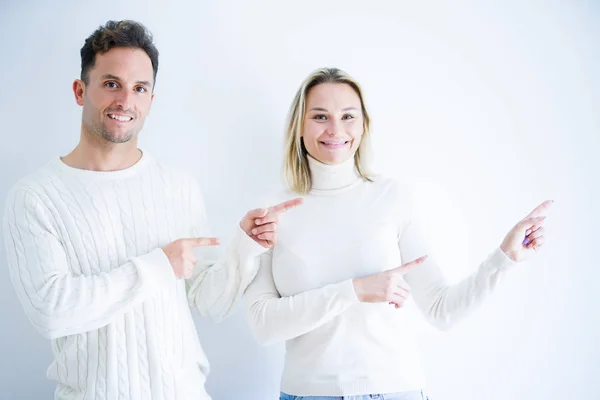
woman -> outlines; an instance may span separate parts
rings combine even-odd
[[[270,251],[262,255],[259,272],[245,293],[248,321],[258,341],[264,345],[286,341],[286,352],[280,399],[340,399],[344,396],[359,396],[352,399],[424,399],[424,379],[409,318],[401,309],[410,294],[431,323],[446,329],[482,302],[493,290],[504,273],[539,250],[544,242],[543,215],[552,202],[544,202],[509,232],[500,246],[492,252],[471,276],[457,284],[449,285],[437,265],[427,257],[427,250],[411,217],[407,191],[392,180],[371,176],[366,165],[366,154],[370,132],[370,122],[360,86],[344,72],[337,69],[320,69],[311,74],[302,84],[291,106],[287,131],[285,171],[290,191],[304,197],[304,204],[277,223],[278,241]],[[251,232],[260,239],[269,239],[269,223]]]

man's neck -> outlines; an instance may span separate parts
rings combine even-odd
[[[66,156],[61,157],[62,162],[73,168],[95,171],[119,171],[130,167],[137,163],[142,157],[142,153],[137,147],[137,140],[134,138],[130,141],[126,143],[113,143],[103,140],[102,142],[90,140],[83,133],[80,142],[74,150]]]

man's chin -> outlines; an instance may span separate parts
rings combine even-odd
[[[125,134],[117,135],[104,132],[103,136],[102,134],[103,138],[109,142],[117,144],[122,143],[126,143],[132,140],[134,136],[133,134]]]

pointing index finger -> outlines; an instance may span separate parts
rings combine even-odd
[[[183,243],[191,247],[199,247],[208,246],[219,245],[221,241],[217,238],[211,237],[202,237],[200,238],[196,238],[182,239]]]
[[[403,275],[407,274],[409,272],[423,263],[428,257],[428,255],[424,255],[424,256],[418,258],[412,261],[402,265],[400,267],[396,268],[396,271]]]
[[[288,200],[277,205],[273,206],[268,209],[269,213],[277,213],[279,214],[288,211],[288,210],[297,206],[303,203],[303,198],[294,198],[296,199]]]
[[[554,202],[553,200],[547,200],[538,206],[530,213],[523,219],[526,219],[536,217],[544,215],[549,209]]]

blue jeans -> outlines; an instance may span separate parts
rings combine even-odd
[[[363,395],[341,396],[299,396],[291,395],[281,392],[279,400],[371,400],[375,399],[382,400],[428,400],[428,398],[423,391],[411,391],[409,392],[383,394],[371,394]]]

